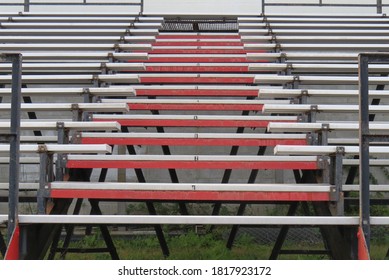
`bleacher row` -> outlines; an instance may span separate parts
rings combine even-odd
[[[279,225],[286,229],[291,225],[321,225],[330,257],[338,259],[357,258],[357,252],[344,228],[351,226],[356,234],[358,218],[344,216],[344,204],[348,193],[360,189],[355,178],[343,184],[343,167],[354,168],[358,165],[358,129],[357,114],[358,52],[387,51],[385,32],[389,31],[385,18],[365,16],[325,18],[290,16],[263,16],[238,18],[239,32],[222,33],[218,32],[160,32],[164,18],[115,14],[0,14],[0,53],[22,52],[23,58],[21,164],[40,164],[40,178],[31,182],[22,182],[20,189],[21,202],[27,190],[26,202],[37,196],[38,215],[19,215],[20,225],[35,228],[37,243],[20,252],[20,258],[43,258],[51,244],[50,257],[55,257],[62,228],[58,225],[97,224],[101,226],[112,258],[118,258],[106,225],[119,224],[146,224],[154,226],[164,255],[170,254],[160,224],[233,224],[228,244],[230,248],[240,225]],[[371,65],[370,83],[378,87],[369,93],[374,100],[369,110],[378,117],[370,126],[371,131],[389,132],[386,118],[389,108],[385,103],[388,65]],[[247,203],[290,204],[312,202],[315,216],[243,217]],[[130,201],[145,202],[151,216],[104,215],[99,208],[99,201]],[[3,116],[0,125],[1,132],[9,130],[11,64],[0,63],[0,110]],[[178,202],[182,216],[157,216],[153,202]],[[133,169],[137,182],[106,181],[109,169]],[[388,166],[388,146],[370,147],[374,157],[369,163],[373,166]],[[214,203],[212,216],[192,216],[189,203]],[[260,170],[285,171],[282,177],[295,179],[295,183],[272,181],[264,177]],[[218,216],[222,203],[236,203],[240,205],[237,216]],[[93,215],[78,215],[83,198],[91,202]],[[9,144],[0,144],[0,164],[8,163]],[[389,225],[388,217],[372,217],[371,225]],[[371,192],[389,192],[388,184],[372,185]],[[117,146],[126,146],[127,154],[118,154]],[[137,147],[146,148],[146,154],[137,154]],[[281,249],[277,244],[272,255],[277,257]],[[73,199],[78,199],[75,209],[69,207]],[[211,178],[197,178],[198,171]],[[4,180],[0,188],[6,191],[8,187]],[[168,175],[160,175],[160,170],[168,170]],[[73,229],[67,225],[68,239]],[[0,215],[0,221],[7,221],[6,215]],[[278,243],[284,241],[281,233]]]

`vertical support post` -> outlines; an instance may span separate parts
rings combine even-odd
[[[265,1],[267,0],[262,0],[262,13],[264,17],[265,15],[265,8],[266,5]]]
[[[29,12],[30,10],[30,0],[24,0],[24,12]]]
[[[143,15],[144,11],[144,0],[141,0],[140,7],[140,15]]]
[[[9,200],[8,204],[9,208],[8,221],[8,242],[10,242],[13,233],[18,224],[18,213],[19,191],[19,178],[20,168],[19,164],[20,156],[20,115],[21,107],[22,63],[22,54],[8,54],[1,57],[12,62],[12,87],[11,110],[10,142],[10,152],[9,175]]]
[[[47,152],[44,152],[40,153],[40,166],[39,185],[39,189],[37,199],[37,210],[38,214],[45,214],[46,212],[46,200],[44,196],[45,188],[48,182],[48,169],[49,161],[48,154]]]
[[[377,14],[382,14],[382,0],[377,0]]]
[[[370,175],[369,166],[369,101],[368,96],[369,92],[368,69],[369,59],[368,55],[360,54],[359,57],[359,126],[360,124],[359,133],[359,139],[360,147],[359,156],[360,162],[359,166],[360,188],[359,196],[360,206],[360,226],[362,227],[365,237],[367,248],[370,249],[370,206],[369,173]]]

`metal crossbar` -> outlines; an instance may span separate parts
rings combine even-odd
[[[77,2],[69,2],[63,1],[47,2],[43,0],[42,1],[28,0],[22,0],[19,2],[7,2],[1,1],[0,6],[20,6],[24,8],[24,12],[30,12],[30,7],[35,6],[139,6],[141,15],[143,13],[144,5],[144,0],[129,0],[126,2],[117,1],[101,2],[97,2],[89,0],[85,0]]]
[[[323,3],[323,1],[322,0],[318,0],[317,3],[309,3],[279,2],[273,3],[275,2],[270,2],[267,0],[262,0],[262,13],[265,13],[266,9],[266,7],[276,6],[289,7],[293,6],[296,7],[359,7],[361,8],[366,7],[370,7],[374,8],[374,6],[377,10],[377,14],[383,13],[382,12],[382,8],[385,7],[389,7],[389,4],[384,4],[383,5],[382,0],[377,0],[376,4],[354,3]]]

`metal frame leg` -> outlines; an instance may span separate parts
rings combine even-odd
[[[0,233],[0,252],[3,257],[4,257],[6,252],[7,246],[3,236],[1,232]]]
[[[278,257],[281,251],[283,245],[286,239],[287,234],[289,230],[289,226],[282,226],[279,233],[273,248],[270,257],[269,255],[269,260],[276,260]],[[295,215],[296,212],[299,204],[299,202],[295,202],[290,204],[287,214],[287,216],[291,216]]]
[[[153,226],[160,244],[161,249],[164,256],[166,257],[170,255],[170,253],[163,231],[161,225],[155,225]],[[136,175],[139,183],[145,183],[146,181],[145,177],[143,173],[142,169],[134,169]],[[146,201],[146,205],[149,213],[151,215],[155,215],[157,214],[153,203],[154,202]],[[127,148],[129,154],[131,155],[135,155],[136,153],[135,149],[133,145],[128,145]],[[123,131],[121,132],[129,132],[127,127],[122,126],[121,130]]]
[[[231,249],[239,229],[239,225],[233,225],[231,229],[229,237],[227,243],[226,248]],[[248,184],[251,184],[255,183],[259,170],[251,170],[251,172],[248,180]],[[247,206],[247,203],[241,203],[239,206],[237,213],[237,216],[242,216],[244,213]],[[263,155],[265,152],[267,147],[265,146],[260,146],[257,153],[258,156]]]
[[[179,183],[177,172],[175,169],[168,169],[169,175],[171,179],[172,183]],[[181,215],[189,215],[189,212],[187,208],[185,203],[181,202],[178,203]],[[164,155],[171,155],[170,147],[166,145],[161,146]],[[157,132],[160,133],[165,133],[164,128],[165,127],[156,127]],[[154,115],[159,115],[159,111],[157,110],[151,110],[151,113]],[[151,99],[155,99],[155,96],[154,98]]]
[[[224,172],[221,183],[223,184],[227,184],[229,182],[232,172],[232,170],[230,169],[226,169]],[[222,204],[220,203],[215,203],[212,211],[212,215],[218,215],[220,212]],[[239,146],[233,146],[231,147],[230,156],[234,156],[238,154]],[[239,134],[243,133],[245,128],[243,127],[238,127],[236,133]],[[245,116],[249,115],[250,111],[243,111],[241,116]],[[251,100],[255,98],[253,97],[247,97],[247,100]],[[212,228],[211,226],[210,231],[212,231],[213,227]]]
[[[109,226],[101,224],[103,225],[99,225],[100,230],[102,234],[104,240],[106,244],[112,259],[113,260],[119,260],[119,256],[108,229],[108,227]],[[99,206],[99,201],[90,199],[89,201],[91,205],[93,214],[96,215],[102,215],[102,213]]]

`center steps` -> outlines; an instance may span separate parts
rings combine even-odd
[[[268,23],[258,27],[256,21],[269,21],[269,18],[238,18],[241,28],[238,33],[160,33],[154,27],[162,22],[161,18],[141,17],[130,20],[138,22],[152,22],[153,28],[138,28],[134,25],[124,27],[121,31],[110,26],[98,33],[104,27],[92,20],[88,21],[89,36],[84,26],[60,31],[54,37],[48,25],[37,25],[33,34],[10,23],[7,27],[16,30],[3,32],[1,38],[5,50],[22,51],[25,58],[24,79],[26,87],[22,91],[26,103],[37,97],[47,98],[55,94],[58,102],[70,97],[77,101],[61,105],[60,115],[54,121],[40,122],[46,111],[59,111],[55,102],[41,108],[22,106],[30,121],[21,123],[23,130],[35,136],[22,136],[22,142],[40,141],[37,150],[44,162],[56,162],[56,170],[42,168],[40,185],[22,186],[30,191],[38,191],[38,208],[41,214],[48,212],[56,218],[44,226],[42,215],[31,218],[29,239],[39,241],[30,245],[23,258],[42,258],[53,243],[50,258],[56,254],[61,224],[95,224],[92,219],[97,219],[112,258],[118,258],[107,227],[114,220],[100,212],[99,201],[145,201],[150,215],[156,215],[153,223],[164,255],[170,254],[159,223],[175,223],[191,217],[191,211],[186,202],[214,203],[212,222],[223,223],[223,217],[218,217],[222,203],[239,203],[238,217],[226,219],[234,225],[228,241],[228,248],[232,246],[239,224],[274,224],[283,225],[272,255],[277,256],[284,239],[286,227],[292,224],[319,224],[332,258],[352,258],[348,234],[352,235],[357,219],[353,217],[343,217],[343,196],[342,183],[333,171],[334,161],[344,154],[318,149],[308,155],[294,154],[302,146],[333,143],[355,144],[355,139],[341,142],[331,133],[333,126],[355,131],[355,124],[335,126],[332,121],[320,122],[322,110],[337,113],[340,109],[316,104],[300,106],[291,103],[306,103],[317,95],[330,99],[336,96],[357,96],[352,88],[342,91],[327,88],[328,84],[356,85],[355,65],[341,66],[345,61],[349,64],[356,63],[356,50],[384,50],[384,46],[371,37],[368,44],[350,44],[343,48],[345,55],[338,53],[340,37],[322,38],[330,43],[326,53],[319,41],[306,44],[307,38],[299,29],[287,29],[289,33],[294,33],[299,44],[289,44],[290,38],[268,36],[272,31]],[[316,215],[326,216],[305,220],[305,216],[280,218],[268,217],[253,219],[243,216],[247,203],[290,203],[289,215],[293,215],[300,202],[305,210],[308,202],[312,203]],[[48,144],[56,140],[41,133],[44,129],[55,133],[58,144],[83,144],[74,148],[98,145],[99,151],[111,151],[107,145],[113,146],[113,154],[79,156],[62,151],[48,152]],[[154,202],[178,202],[182,218],[158,216],[154,207]],[[119,170],[124,168],[133,169],[138,182],[120,182],[107,173],[109,169]],[[274,183],[281,178],[264,178],[271,170],[284,170],[295,183]],[[81,199],[89,199],[92,206],[92,216],[79,215]],[[9,65],[1,65],[1,85],[8,85],[11,81]],[[78,199],[73,213],[58,221],[55,215],[70,213],[70,203],[74,198]],[[385,92],[378,93],[387,77],[378,77],[376,96],[385,96]],[[275,146],[275,153],[289,148],[293,155],[271,155]],[[356,166],[358,159],[344,159],[343,164]],[[127,155],[118,155],[116,146],[125,146]],[[38,157],[23,157],[23,162],[37,163]],[[325,66],[314,68],[315,60],[327,60]],[[119,224],[132,219],[118,215],[115,219]],[[343,32],[355,32],[355,26],[343,26]],[[8,99],[10,90],[0,89],[1,96]],[[72,226],[68,225],[66,243],[70,240]],[[322,90],[312,90],[306,86],[313,85],[322,86]],[[373,218],[375,224],[385,224],[387,220]],[[349,234],[339,224],[353,226]],[[11,32],[19,34],[17,40],[5,35]],[[147,154],[136,154],[140,145]],[[9,122],[4,122],[1,128],[9,128]],[[91,108],[84,103],[95,102]],[[1,108],[8,113],[9,105]],[[385,69],[375,67],[375,73]],[[386,189],[385,184],[374,189]],[[55,19],[41,19],[46,23]],[[0,162],[7,162],[6,154]],[[377,160],[374,164],[387,164]],[[21,221],[28,221],[29,217],[23,217]],[[320,27],[320,33],[328,32]],[[333,217],[334,212],[342,217]],[[312,25],[312,32],[318,27]],[[204,223],[210,222],[204,216]]]

